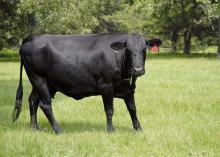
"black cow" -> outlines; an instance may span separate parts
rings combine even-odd
[[[113,131],[112,117],[114,112],[113,105],[113,97],[123,98],[131,117],[134,129],[141,130],[141,127],[138,119],[136,115],[136,110],[134,98],[135,84],[137,77],[143,75],[145,71],[144,67],[145,63],[146,51],[147,46],[154,46],[149,44],[150,42],[146,42],[142,36],[135,34],[95,34],[93,35],[86,35],[82,36],[78,35],[33,35],[28,37],[24,40],[20,49],[21,64],[20,65],[20,80],[16,96],[16,100],[13,115],[13,121],[15,121],[19,116],[21,110],[23,90],[22,87],[22,69],[24,64],[27,75],[32,85],[32,91],[29,97],[29,102],[31,121],[31,127],[38,130],[37,117],[36,117],[38,106],[40,106],[50,123],[56,133],[60,133],[61,130],[53,115],[51,104],[51,100],[57,91],[78,100],[88,96],[101,95],[103,100],[107,121],[107,131]]]

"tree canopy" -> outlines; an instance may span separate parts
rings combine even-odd
[[[70,34],[104,33],[113,32],[120,32],[139,33],[146,37],[158,37],[162,38],[164,42],[164,46],[171,48],[171,52],[176,52],[178,48],[181,48],[185,54],[190,53],[191,47],[200,45],[216,45],[220,32],[219,19],[220,21],[220,4],[218,0],[142,0],[107,0],[103,1],[95,0],[64,0],[45,0],[0,0],[0,48],[8,46],[18,45],[24,37],[30,34],[35,33]]]

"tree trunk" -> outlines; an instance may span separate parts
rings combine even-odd
[[[218,44],[217,57],[220,57],[220,15],[218,18]]]
[[[171,51],[172,53],[176,53],[177,49],[177,44],[176,46],[178,38],[178,33],[175,31],[173,31],[171,35],[171,39],[172,43],[171,44]]]
[[[184,33],[184,54],[188,54],[186,55],[190,54],[191,48],[191,31],[187,29],[186,29]]]

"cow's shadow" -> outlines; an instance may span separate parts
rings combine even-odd
[[[95,123],[87,121],[76,121],[72,122],[60,122],[59,124],[61,128],[63,134],[64,133],[75,133],[92,132],[107,132],[106,129],[106,125],[103,123]],[[40,124],[39,122],[40,129],[41,131],[48,132],[53,132],[53,130],[49,123],[47,122],[41,122]],[[115,131],[113,132],[133,132],[133,128],[128,126],[115,126]]]
[[[100,124],[96,123],[82,121],[79,121],[75,122],[63,122],[59,123],[60,126],[62,131],[61,134],[81,133],[95,132],[96,133],[107,133],[106,126],[105,124],[101,123]],[[8,121],[4,123],[0,123],[0,125],[2,128],[2,130],[12,130],[21,131],[23,130],[35,132],[50,134],[55,134],[52,128],[49,123],[50,122],[39,122],[39,130],[32,130],[30,126],[30,123],[26,121],[19,121],[15,123],[12,123],[9,119]],[[113,133],[122,132],[130,133],[135,131],[134,130],[132,127],[126,126],[115,126],[114,131]]]

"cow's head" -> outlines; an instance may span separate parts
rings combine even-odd
[[[117,41],[112,43],[111,46],[111,48],[117,51],[124,50],[125,54],[126,64],[128,71],[129,75],[136,77],[139,76],[143,75],[145,72],[145,67],[144,69],[146,54],[146,50],[147,46],[144,38],[139,35],[135,34],[131,34],[133,35],[128,35],[126,38],[121,41]]]

